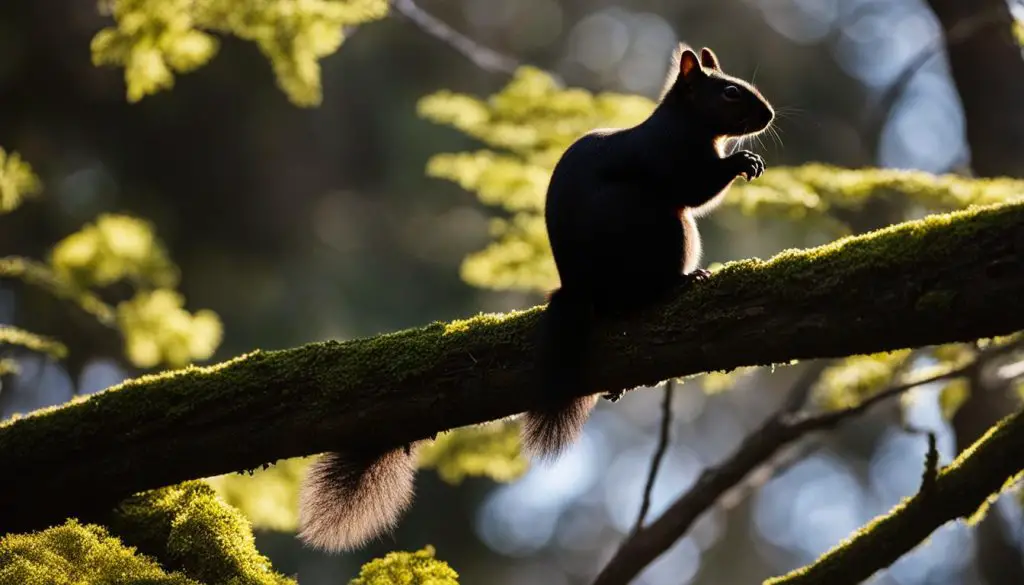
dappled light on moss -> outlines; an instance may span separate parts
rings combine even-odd
[[[473,317],[465,319],[456,319],[444,324],[444,335],[449,335],[457,333],[465,332],[475,327],[491,325],[495,325],[520,315],[524,311],[511,311],[506,313],[481,313]]]
[[[520,447],[520,422],[516,420],[504,420],[480,425],[458,428],[438,435],[435,441],[420,449],[419,465],[426,469],[435,469],[441,479],[450,484],[459,484],[467,477],[487,477],[499,482],[510,482],[522,476],[529,469],[529,461],[522,455]]]
[[[382,558],[373,560],[363,566],[357,578],[350,581],[348,585],[458,585],[458,575],[446,562],[435,559],[435,549],[429,545],[417,552],[390,552]]]
[[[123,66],[128,99],[131,103],[173,86],[175,73],[187,73],[207,63],[217,52],[218,42],[209,32],[228,34],[256,43],[270,62],[280,86],[292,102],[301,106],[317,106],[322,98],[319,59],[336,52],[344,39],[343,28],[383,18],[387,13],[387,0],[104,0],[103,7],[114,17],[115,26],[102,29],[92,40],[93,61],[97,65]]]
[[[210,486],[200,481],[190,481],[178,485],[145,492],[128,499],[120,506],[110,529],[142,551],[159,559],[161,563],[207,585],[294,585],[294,581],[273,571],[268,560],[256,550],[249,523],[239,511],[221,500]]]
[[[16,152],[8,152],[0,147],[0,214],[13,211],[27,198],[38,195],[42,189],[42,183],[29,164],[21,159],[20,155]]]
[[[150,585],[203,585],[178,573],[167,572],[152,559],[139,554],[132,547],[127,547],[101,527],[93,525],[83,525],[75,520],[69,520],[65,524],[35,533],[0,536],[0,585],[65,585],[143,583]]]
[[[312,459],[307,457],[282,460],[265,469],[258,469],[250,473],[232,473],[205,479],[226,503],[239,509],[257,529],[284,531],[294,531],[298,525],[298,490],[301,479]]]

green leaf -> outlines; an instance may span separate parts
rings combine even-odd
[[[38,195],[42,189],[42,183],[28,163],[23,161],[17,152],[8,153],[0,147],[0,213],[7,213],[17,209],[26,198]]]
[[[102,214],[93,223],[66,237],[55,245],[50,254],[50,263],[56,274],[80,287],[107,286],[122,280],[129,280],[138,287],[176,287],[180,277],[178,269],[171,261],[163,244],[156,236],[153,225],[148,221],[120,214]]]
[[[124,66],[128,101],[136,102],[147,96],[173,87],[175,74],[191,72],[210,61],[218,51],[218,41],[210,32],[229,34],[255,43],[270,61],[279,85],[294,104],[302,106],[316,106],[322,101],[319,60],[337,51],[344,38],[343,28],[382,19],[388,12],[388,0],[106,0],[102,7],[114,18],[115,26],[98,31],[92,42],[93,63],[98,66]]]
[[[895,383],[895,378],[912,352],[908,350],[849,357],[826,369],[822,374],[815,388],[814,397],[824,409],[831,410],[852,407]]]
[[[223,329],[220,319],[213,311],[201,310],[193,314],[183,308],[184,298],[177,292],[167,289],[158,289],[153,291],[140,291],[130,300],[119,303],[117,307],[118,323],[124,337],[127,356],[134,365],[146,368],[164,364],[173,368],[183,367],[197,360],[210,359],[222,340]]]

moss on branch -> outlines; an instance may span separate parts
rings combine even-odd
[[[196,480],[141,493],[123,502],[112,516],[109,528],[72,520],[43,531],[0,537],[0,585],[104,583],[119,583],[176,585],[296,585],[296,581],[274,572],[268,559],[256,550],[251,529],[241,513],[221,500],[207,484]]]
[[[786,575],[765,581],[763,585],[856,585],[865,581],[878,571],[889,566],[924,540],[934,531],[949,521],[968,518],[1019,475],[1024,466],[1020,453],[1024,452],[1024,410],[1006,418],[958,456],[955,461],[943,469],[914,496],[905,499],[888,513],[875,519],[808,566],[796,570]]]
[[[317,343],[283,351],[257,351],[214,366],[189,368],[135,379],[75,403],[46,410],[0,426],[0,467],[13,481],[0,483],[0,526],[15,531],[41,528],[69,517],[103,517],[116,502],[136,492],[198,478],[252,468],[283,458],[314,454],[354,442],[398,445],[456,427],[488,421],[522,412],[538,402],[532,359],[534,325],[541,308],[432,325],[366,339]],[[813,249],[787,251],[767,261],[752,260],[730,263],[710,279],[628,319],[600,324],[588,385],[593,391],[653,384],[671,377],[820,357],[835,357],[976,339],[1024,330],[1024,270],[1024,205],[1006,204],[929,217]]]

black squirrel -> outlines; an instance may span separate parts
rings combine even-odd
[[[566,390],[580,383],[588,326],[593,318],[647,303],[680,282],[704,279],[710,273],[697,267],[702,253],[694,217],[713,208],[736,177],[757,178],[765,167],[761,157],[746,150],[723,156],[726,139],[763,132],[775,116],[771,106],[751,85],[723,73],[712,50],[702,49],[700,58],[683,44],[673,53],[673,64],[657,107],[648,119],[631,129],[592,131],[572,144],[557,163],[549,183],[545,215],[550,240],[562,287],[553,293],[542,317],[540,367],[549,404],[524,415],[523,448],[537,457],[555,456],[577,438],[599,394],[583,398]],[[361,446],[326,454],[312,464],[300,488],[299,537],[310,546],[330,551],[353,549],[393,528],[413,498],[417,443],[400,446]]]
[[[711,273],[698,267],[703,252],[695,219],[717,206],[733,181],[742,174],[749,182],[763,173],[764,160],[746,149],[725,155],[727,140],[762,133],[775,118],[769,102],[750,84],[724,73],[714,52],[704,47],[699,56],[684,44],[673,53],[673,63],[655,110],[646,120],[631,128],[589,132],[571,145],[556,164],[547,191],[545,218],[549,240],[560,281],[540,319],[537,369],[547,403],[524,415],[523,447],[536,458],[555,458],[577,439],[600,395],[580,396],[590,326],[594,319],[636,309],[682,285],[706,279]],[[623,393],[604,394],[613,402]]]

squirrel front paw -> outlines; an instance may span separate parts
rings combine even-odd
[[[765,163],[763,158],[759,155],[750,151],[745,150],[741,150],[729,156],[727,160],[733,168],[737,176],[743,175],[748,182],[762,175],[765,169]]]

